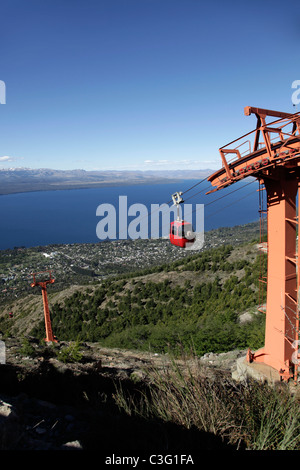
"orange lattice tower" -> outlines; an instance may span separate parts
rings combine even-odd
[[[30,287],[33,287],[40,286],[42,290],[42,294],[44,310],[45,327],[46,331],[46,336],[45,341],[48,342],[57,342],[57,338],[53,335],[50,314],[47,293],[47,286],[48,284],[52,284],[56,281],[52,278],[51,273],[51,271],[44,271],[37,273],[33,273],[33,282]],[[47,273],[45,272],[49,273],[49,279],[45,280],[39,281],[36,280],[36,276],[42,274]]]
[[[298,260],[299,242],[297,247],[297,230],[298,222],[296,202],[300,178],[300,117],[299,113],[292,114],[250,107],[245,107],[245,115],[255,114],[257,118],[257,125],[255,130],[219,149],[222,161],[222,168],[211,175],[208,179],[214,187],[213,191],[219,190],[244,178],[250,176],[254,177],[265,187],[267,196],[267,231],[268,239],[267,248],[268,258],[265,342],[264,348],[254,353],[249,350],[248,355],[248,362],[262,363],[276,370],[282,380],[297,379],[298,367],[299,293],[299,264]],[[277,119],[270,123],[266,123],[267,116]],[[228,160],[229,155],[234,158]]]

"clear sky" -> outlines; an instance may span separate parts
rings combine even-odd
[[[200,0],[2,0],[0,6],[0,79],[6,84],[6,104],[0,104],[0,168],[15,167],[100,170],[111,169],[217,169],[220,165],[218,148],[252,129],[256,124],[254,116],[245,117],[243,110],[246,105],[290,112],[300,111],[292,105],[292,82],[300,79],[300,2],[287,0],[210,0],[205,2]]]

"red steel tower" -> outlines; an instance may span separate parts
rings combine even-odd
[[[246,107],[244,111],[247,116],[254,114],[257,119],[256,129],[219,149],[222,162],[222,168],[211,175],[208,179],[214,188],[211,192],[218,190],[250,176],[256,178],[266,191],[267,201],[267,232],[268,240],[267,244],[268,264],[267,273],[265,344],[261,350],[254,352],[248,350],[248,362],[262,363],[277,371],[281,380],[287,381],[292,378],[297,381],[298,362],[299,302],[299,240],[297,236],[298,220],[296,201],[300,179],[300,113],[292,114],[250,107]],[[267,124],[266,117],[278,118]]]
[[[47,286],[48,284],[52,284],[56,281],[52,278],[51,273],[51,271],[44,271],[37,273],[33,273],[33,282],[30,287],[33,287],[40,286],[42,290],[42,294],[44,311],[45,326],[46,332],[46,336],[45,341],[48,342],[57,342],[57,338],[53,335],[50,314],[47,293]],[[36,280],[36,276],[42,274],[47,273],[45,272],[49,273],[49,279],[45,280],[39,281]]]

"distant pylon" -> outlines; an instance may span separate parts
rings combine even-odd
[[[46,336],[45,341],[48,342],[57,342],[57,340],[52,331],[51,321],[49,307],[47,295],[47,284],[52,284],[56,281],[52,278],[51,273],[51,271],[41,271],[43,272],[36,273],[32,273],[33,279],[33,283],[31,283],[31,287],[33,287],[40,286],[42,290],[42,294],[44,310],[45,327],[46,331]],[[45,272],[49,273],[49,279],[45,280],[39,281],[36,280],[36,275],[45,273]]]

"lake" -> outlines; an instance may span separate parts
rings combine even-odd
[[[169,202],[172,194],[178,191],[186,191],[198,182],[194,180],[186,180],[179,183],[137,185],[86,189],[47,191],[33,192],[4,195],[0,197],[0,224],[1,230],[0,249],[12,248],[22,246],[28,247],[52,244],[87,243],[96,243],[100,241],[96,234],[96,227],[101,218],[96,215],[97,206],[104,204],[110,204],[116,208],[117,219],[119,215],[119,196],[127,196],[128,207],[137,203],[145,205],[150,215],[152,204],[161,204]],[[195,187],[184,195],[185,204],[192,204],[192,208],[199,204],[204,204],[204,227],[205,231],[221,227],[228,227],[244,224],[258,220],[258,183],[249,184],[251,180],[247,178],[244,182],[235,184],[230,187],[205,196],[205,191],[211,188],[210,184],[206,182]],[[130,216],[128,222],[135,217]]]

